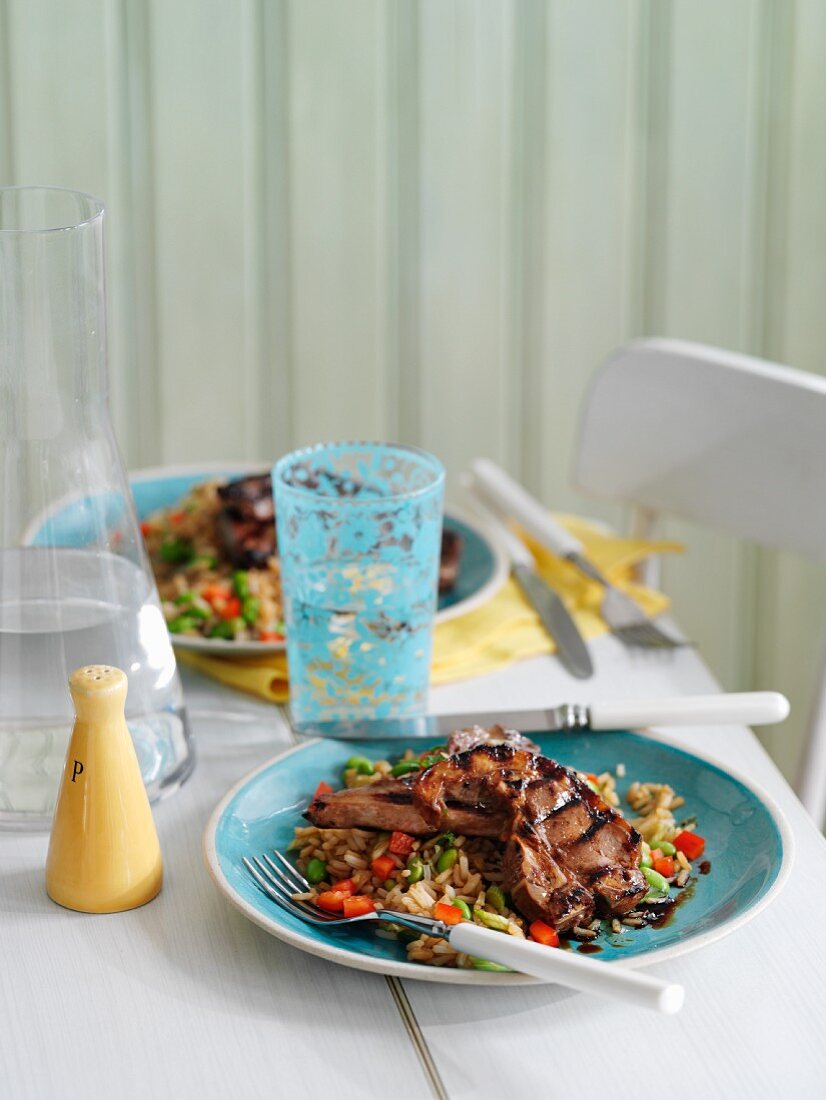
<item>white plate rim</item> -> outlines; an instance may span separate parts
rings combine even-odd
[[[491,576],[476,592],[456,604],[437,612],[434,619],[437,624],[462,616],[476,609],[492,598],[508,579],[510,567],[506,552],[497,538],[481,521],[462,510],[451,505],[445,507],[445,515],[460,521],[487,543],[494,559]],[[270,468],[272,463],[227,462],[223,463],[193,463],[144,468],[128,472],[128,481],[137,483],[162,478],[202,474],[206,477],[219,474],[241,475]],[[240,642],[194,637],[175,636],[172,640],[174,648],[205,654],[247,656],[262,655],[285,651],[285,643]]]
[[[318,743],[320,739],[312,739],[289,747],[252,770],[234,784],[215,807],[204,830],[202,848],[207,870],[218,889],[244,916],[276,938],[307,953],[350,968],[400,978],[449,984],[484,986],[550,984],[528,975],[430,967],[423,964],[385,960],[355,954],[332,945],[312,941],[271,919],[253,907],[236,891],[221,869],[215,842],[217,826],[227,805],[244,786],[275,763]],[[658,963],[699,950],[729,935],[758,915],[775,899],[787,882],[794,863],[795,843],[793,832],[785,815],[776,802],[762,786],[710,755],[697,753],[671,741],[665,736],[646,731],[645,736],[680,750],[701,763],[715,767],[743,785],[760,801],[771,817],[781,836],[783,855],[777,875],[764,896],[745,912],[732,917],[716,927],[686,940],[636,956],[612,960],[611,965],[634,968]]]

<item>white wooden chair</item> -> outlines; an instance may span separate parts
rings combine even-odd
[[[574,483],[583,491],[632,506],[635,533],[650,536],[659,513],[672,514],[769,546],[826,560],[826,379],[781,365],[703,345],[670,339],[646,339],[630,343],[607,360],[593,379],[584,402],[575,461]],[[822,826],[826,817],[826,667],[824,663],[804,749],[797,792],[812,817]]]

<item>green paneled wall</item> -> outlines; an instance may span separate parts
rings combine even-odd
[[[479,452],[500,459],[554,506],[622,518],[575,495],[567,477],[578,404],[593,369],[614,346],[643,332],[694,338],[823,371],[826,275],[826,7],[818,0],[406,0],[0,0],[0,177],[5,183],[55,183],[96,192],[108,206],[111,371],[116,428],[132,466],[201,459],[271,457],[290,446],[327,436],[387,436],[418,442],[442,454],[453,474]],[[785,771],[792,772],[823,640],[826,593],[823,570],[675,523],[691,549],[665,572],[679,615],[726,687],[777,686],[794,698],[794,723],[766,739]]]

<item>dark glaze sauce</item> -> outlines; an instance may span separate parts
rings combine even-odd
[[[603,949],[600,945],[592,942],[585,942],[578,945],[577,950],[579,953],[588,954],[600,953]]]
[[[699,864],[699,872],[703,875],[707,875],[711,870],[711,861],[705,860]]]
[[[659,928],[667,926],[673,918],[677,908],[694,895],[696,880],[689,880],[688,884],[676,896],[670,896],[664,903],[646,908],[644,916],[644,926]]]

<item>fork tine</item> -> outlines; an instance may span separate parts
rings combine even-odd
[[[279,906],[290,912],[295,912],[296,904],[274,889],[269,883],[261,874],[253,862],[242,856],[244,865],[262,892]],[[314,919],[314,915],[299,913],[299,915],[306,919]]]
[[[645,622],[616,628],[613,632],[623,643],[631,647],[657,649],[671,649],[678,648],[682,643],[670,638],[655,625],[649,622]]]
[[[642,646],[639,640],[636,626],[624,626],[612,629],[612,633],[625,645],[632,648],[638,648]]]
[[[273,853],[290,874],[300,885],[298,892],[310,891],[311,887],[308,881],[293,864],[290,863],[282,853],[277,849],[273,849]]]
[[[374,911],[350,917],[334,915],[305,902],[294,900],[289,892],[289,880],[267,855],[262,853],[262,857],[242,858],[243,865],[261,891],[279,907],[293,916],[309,923],[326,926],[365,926],[365,922],[390,920],[414,931],[419,935],[440,935],[444,933],[444,925],[433,918],[406,912]]]
[[[311,924],[327,924],[319,910],[312,910],[290,899],[287,894],[273,888],[251,863],[249,859],[244,859],[244,865],[255,881],[257,887],[265,893],[268,898],[287,913]]]
[[[280,898],[288,904],[294,911],[298,910],[301,914],[309,916],[319,923],[325,923],[332,918],[312,904],[292,897],[292,890],[288,883],[276,876],[280,874],[277,867],[275,875],[259,858],[254,857],[253,861],[261,875],[278,894]],[[272,865],[268,858],[265,854],[262,858]]]
[[[272,876],[258,858],[254,856],[251,867],[250,862],[245,859],[245,863],[259,884],[266,888],[267,896],[278,903],[283,908],[295,915],[318,924],[324,924],[328,922],[328,915],[319,909],[302,901],[294,900],[287,889]]]
[[[261,859],[256,859],[257,864],[267,878],[287,894],[294,905],[307,905],[313,912],[317,912],[317,906],[303,900],[299,901],[292,896],[296,893],[306,892],[294,884],[266,853],[262,853]]]
[[[657,649],[665,648],[666,643],[663,637],[656,629],[645,623],[640,623],[633,627],[635,643],[638,647]]]
[[[262,853],[261,859],[265,861],[269,870],[270,876],[278,879],[282,885],[286,887],[290,893],[302,893],[311,889],[308,883],[305,887],[300,880],[301,876],[292,876],[288,874],[274,862],[267,853]]]
[[[679,639],[673,638],[663,630],[654,622],[648,621],[646,625],[647,631],[660,647],[669,649],[678,648],[683,644]]]

